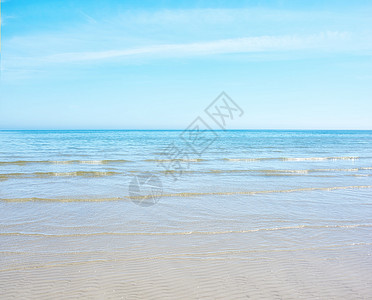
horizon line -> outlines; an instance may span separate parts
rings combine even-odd
[[[185,131],[188,129],[0,129],[0,131]],[[372,131],[372,129],[292,129],[288,128],[282,129],[272,129],[267,129],[206,129],[206,131]],[[187,131],[192,131],[191,129]]]

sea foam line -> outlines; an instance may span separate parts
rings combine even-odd
[[[198,170],[171,170],[152,172],[155,173],[176,173],[199,174],[212,174],[245,173],[249,173],[255,175],[254,172],[260,175],[273,176],[287,176],[306,175],[310,173],[335,172],[355,172],[368,170],[372,170],[372,167],[359,167],[361,168],[336,169],[338,168],[330,169],[280,169],[226,169]],[[141,170],[127,170],[126,172],[104,171],[83,171],[61,172],[41,172],[19,173],[0,173],[0,179],[19,178],[36,178],[59,177],[74,177],[78,176],[91,177],[97,177],[117,175],[121,174],[125,175],[129,173],[141,173]],[[368,176],[371,174],[362,174],[359,176]],[[315,176],[324,176],[322,175],[312,175]]]
[[[269,161],[273,160],[282,161],[314,161],[335,160],[355,160],[360,159],[360,157],[352,156],[348,157],[307,157],[301,158],[283,157],[263,158],[224,158],[224,160],[234,162],[247,161],[245,162],[260,161]]]
[[[91,164],[96,165],[117,163],[121,163],[130,162],[130,160],[118,159],[116,160],[53,160],[40,160],[30,161],[26,160],[10,161],[0,161],[0,165],[18,165],[22,166],[28,164]],[[349,157],[305,157],[301,158],[287,157],[278,157],[256,158],[222,158],[222,160],[233,162],[239,162],[270,161],[313,161],[336,160],[356,160],[364,158],[371,158],[367,157],[347,156]],[[200,162],[207,161],[207,159],[193,158],[195,159],[146,159],[143,161],[148,162]]]
[[[120,163],[124,163],[129,162],[128,160],[118,159],[116,160],[63,160],[65,161],[49,160],[29,161],[24,160],[14,161],[0,161],[0,165],[19,165],[21,166],[29,164],[83,164],[100,165],[105,164]]]
[[[39,178],[60,177],[98,177],[111,176],[121,174],[120,172],[108,171],[75,171],[71,172],[44,172],[22,173],[8,173],[0,174],[0,179],[19,178]]]
[[[68,237],[91,236],[104,236],[108,235],[119,236],[133,236],[140,235],[149,236],[188,235],[212,235],[235,234],[240,234],[257,232],[264,231],[296,230],[297,229],[323,229],[327,228],[334,229],[351,229],[361,227],[372,227],[372,224],[361,224],[339,225],[308,225],[304,225],[290,226],[281,227],[265,228],[260,228],[244,230],[236,230],[214,231],[197,231],[175,232],[103,232],[85,233],[63,234],[53,234],[35,233],[13,232],[0,233],[0,236],[24,236],[47,237]]]
[[[162,197],[166,197],[170,198],[175,197],[190,197],[213,196],[219,196],[242,195],[257,195],[262,194],[285,193],[299,192],[314,191],[331,191],[335,190],[358,189],[363,189],[372,188],[372,185],[365,185],[363,186],[350,186],[328,187],[320,187],[304,188],[281,190],[272,190],[250,191],[222,192],[206,192],[202,193],[194,192],[172,193],[168,194],[161,194],[157,196]],[[151,194],[143,196],[127,196],[123,197],[101,198],[59,198],[61,199],[53,198],[40,198],[36,197],[26,198],[4,198],[0,199],[0,201],[9,202],[23,202],[38,201],[43,202],[47,201],[58,202],[102,202],[106,201],[137,200],[152,199],[154,195]]]

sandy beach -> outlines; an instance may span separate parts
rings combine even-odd
[[[293,299],[305,298],[330,299],[368,299],[371,293],[371,259],[370,225],[356,224],[346,220],[315,220],[310,212],[302,214],[302,225],[291,225],[291,220],[278,213],[273,213],[269,216],[252,207],[262,206],[262,202],[272,201],[291,201],[290,206],[299,195],[295,195],[290,200],[286,197],[223,198],[219,201],[234,201],[238,210],[227,215],[213,203],[216,199],[198,199],[211,206],[206,209],[194,209],[193,215],[183,221],[180,211],[165,199],[149,212],[139,213],[133,207],[128,208],[132,203],[116,203],[109,206],[105,203],[80,205],[79,210],[84,212],[84,220],[80,219],[80,227],[69,227],[69,223],[79,215],[71,216],[77,205],[69,203],[62,205],[39,203],[25,204],[37,212],[47,209],[55,215],[50,220],[46,214],[40,212],[32,225],[17,217],[18,225],[6,226],[2,222],[0,287],[2,299],[69,299],[73,298],[96,299]],[[355,192],[349,191],[349,207],[353,207],[359,202]],[[178,199],[180,208],[198,204],[185,199]],[[344,209],[333,204],[334,217]],[[238,230],[241,223],[250,224],[247,230]],[[6,211],[13,204],[2,205],[2,212]],[[319,192],[316,197],[326,197],[328,192]],[[315,208],[307,203],[307,212]],[[249,210],[242,208],[248,203]],[[94,209],[86,206],[94,204]],[[236,230],[226,230],[234,226]],[[295,211],[289,210],[288,216]]]

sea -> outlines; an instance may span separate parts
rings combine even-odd
[[[41,299],[64,298],[111,299],[236,299],[242,298],[293,299],[371,299],[372,291],[372,131],[310,130],[203,130],[196,131],[163,130],[27,130],[23,131],[0,131],[0,299],[22,298]]]

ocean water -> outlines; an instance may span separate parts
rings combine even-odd
[[[251,298],[289,299],[300,298],[341,299],[367,299],[372,293],[372,131],[222,131],[204,132],[202,136],[180,131],[103,131],[0,131],[0,292],[1,298],[115,298],[132,299],[155,298],[202,298],[206,299]]]

